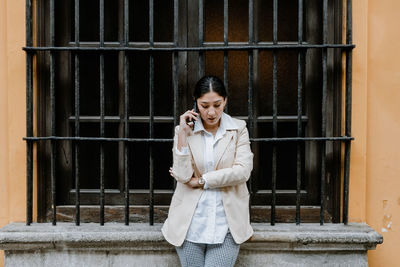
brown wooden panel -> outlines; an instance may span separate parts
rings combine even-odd
[[[276,223],[291,223],[295,222],[295,218],[296,208],[293,206],[278,207],[276,209]],[[124,223],[124,206],[105,206],[105,222],[115,222]],[[251,222],[258,223],[270,223],[270,207],[253,206],[251,210]],[[129,221],[132,223],[147,223],[149,208],[146,206],[130,206],[130,217]],[[81,223],[87,223],[92,222],[99,223],[99,206],[81,206]],[[319,207],[311,206],[301,207],[301,222],[306,223],[315,222],[319,220]],[[57,206],[57,221],[62,222],[73,222],[75,214],[75,206]],[[163,223],[167,217],[168,213],[168,206],[154,206],[154,223]],[[325,222],[332,222],[332,219],[329,213],[325,213]],[[47,215],[47,220],[51,221],[51,211]]]

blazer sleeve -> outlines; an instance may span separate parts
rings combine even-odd
[[[174,177],[178,182],[185,183],[189,182],[192,176],[194,171],[192,165],[191,157],[191,153],[186,153],[188,154],[181,153],[179,154],[176,152],[177,148],[178,138],[179,126],[175,126],[175,132],[172,151],[173,155],[173,164],[172,171],[174,175]]]
[[[248,131],[245,125],[242,129],[239,129],[238,136],[237,144],[236,153],[233,165],[229,168],[225,168],[209,172],[206,175],[207,182],[208,188],[215,188],[228,186],[232,186],[244,183],[249,179],[251,172],[253,168],[253,154],[251,151]]]

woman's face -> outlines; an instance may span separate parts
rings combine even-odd
[[[197,104],[198,110],[203,121],[204,127],[213,127],[219,125],[219,122],[224,110],[226,103],[226,98],[222,97],[217,93],[212,91],[205,94],[197,99]]]

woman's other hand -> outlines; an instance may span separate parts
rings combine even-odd
[[[189,181],[188,183],[187,181],[187,185],[188,185],[193,188],[199,188],[204,186],[202,185],[200,185],[199,182],[199,178],[193,176]],[[174,173],[173,172],[172,167],[170,167],[169,172],[172,177],[174,177]]]
[[[199,177],[192,177],[187,184],[193,188],[202,188],[203,186],[204,185],[200,185],[199,182]]]

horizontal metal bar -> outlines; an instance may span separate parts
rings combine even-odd
[[[277,189],[275,190],[276,194],[296,194],[296,190],[286,189]],[[257,190],[256,193],[259,194],[271,194],[272,192],[272,190],[267,189],[265,190]],[[304,195],[308,194],[310,193],[306,190],[301,190],[300,193]]]
[[[277,121],[280,122],[297,122],[297,117],[296,115],[292,116],[279,116],[278,114],[277,119]],[[258,117],[254,117],[255,121],[259,123],[272,122],[273,120],[273,116],[256,116]],[[246,116],[232,116],[232,117],[243,120],[248,120],[248,117]],[[308,116],[302,116],[302,121],[304,122],[308,122]]]
[[[22,139],[29,142],[36,141],[57,140],[80,141],[98,141],[100,142],[105,141],[107,142],[111,141],[139,142],[171,142],[174,140],[171,138],[118,138],[96,137],[70,137],[50,136],[45,137],[25,137]],[[349,141],[354,140],[354,137],[340,136],[342,137],[286,137],[278,138],[280,137],[268,138],[250,138],[250,141],[259,142],[272,142],[301,141],[299,142],[306,141]]]
[[[124,42],[122,43],[117,41],[113,42],[109,42],[105,41],[104,43],[104,47],[113,47],[117,46],[126,47],[150,47],[150,43],[148,42]],[[96,47],[100,46],[100,42],[96,41],[92,42],[85,41],[81,41],[79,46],[88,47]],[[154,47],[174,47],[174,43],[172,42],[154,42]],[[71,47],[75,46],[75,41],[71,41],[66,44]]]
[[[151,47],[150,42],[130,42],[124,46],[119,42],[104,42],[104,46],[107,47],[121,46],[124,47]],[[100,46],[100,42],[91,42],[79,41],[79,45],[83,47],[96,47]],[[154,42],[154,47],[175,47],[174,42]],[[223,46],[226,44],[223,42],[203,42],[204,46],[209,47],[214,46]],[[239,46],[248,45],[248,42],[229,42],[229,46]],[[257,42],[253,41],[253,45],[270,45],[274,42],[269,42],[263,41]],[[298,44],[297,40],[293,42],[289,41],[282,41],[277,44],[283,45]],[[69,46],[73,47],[76,46],[74,40],[67,43],[68,48]],[[302,44],[310,44],[306,42],[302,42]],[[27,44],[28,47],[32,45]]]
[[[299,49],[322,48],[332,48],[351,49],[355,48],[355,44],[311,44],[307,45],[303,44],[278,44],[274,45],[273,44],[269,45],[254,45],[232,46],[230,45],[226,46],[204,47],[167,47],[163,48],[159,47],[50,47],[32,47],[28,46],[22,48],[27,52],[42,51],[89,51],[98,52],[121,51],[148,51],[146,52],[158,51],[162,52],[163,51],[167,52],[178,51],[214,51],[237,50],[265,50],[288,49]]]
[[[129,189],[129,193],[132,194],[144,194],[149,193],[149,189]],[[297,190],[289,189],[277,189],[276,192],[278,194],[295,194]],[[99,189],[80,189],[81,194],[97,194],[99,193]],[[175,191],[174,190],[162,189],[154,189],[154,193],[159,194],[171,194]],[[105,189],[105,193],[110,194],[120,194],[124,193],[124,192],[117,189]],[[259,194],[271,194],[271,190],[265,189],[267,190],[257,190],[256,193]],[[309,194],[309,192],[308,191],[303,189],[299,192],[302,194]],[[74,194],[77,191],[74,189],[70,189],[69,192]]]
[[[341,137],[286,137],[278,138],[280,137],[272,138],[250,138],[250,141],[257,142],[291,142],[314,141],[349,141],[354,140],[354,137],[348,137],[345,136]]]
[[[154,116],[154,122],[157,123],[173,123],[174,121],[174,117],[172,116]],[[129,116],[128,120],[129,122],[144,123],[148,123],[149,121],[149,116]],[[80,116],[80,122],[99,122],[100,120],[100,116]],[[125,120],[119,116],[104,116],[104,121],[107,122],[117,122],[119,123]],[[76,116],[71,116],[67,119],[70,121],[74,121],[75,117]]]
[[[146,189],[129,189],[129,193],[132,194],[148,194],[150,190]],[[99,193],[99,189],[82,189],[79,191],[83,194],[97,194]],[[159,194],[170,194],[174,193],[174,190],[162,189],[154,189],[154,193]],[[124,192],[117,189],[105,189],[105,193],[108,194],[123,194]],[[75,189],[71,189],[70,191],[69,189],[69,193],[75,193]]]
[[[227,44],[231,47],[250,45],[262,46],[279,45],[298,45],[298,43],[296,40],[295,42],[287,41],[277,42],[275,45],[273,42],[263,41],[255,42],[257,41],[253,40],[252,41],[250,44],[247,40],[247,42],[230,42]],[[224,42],[220,42],[216,41],[218,42],[204,42],[204,46],[207,47],[213,47],[224,46],[225,44]],[[301,43],[305,45],[310,45],[309,43],[305,42]]]
[[[47,136],[45,137],[24,137],[23,140],[28,141],[38,141],[55,140],[76,141],[87,141],[108,142],[114,142],[114,141],[118,142],[122,141],[127,142],[171,142],[174,140],[171,138],[120,138],[98,137],[69,137],[51,136]]]
[[[175,118],[171,116],[154,116],[154,123],[173,123]],[[129,122],[144,123],[149,123],[149,116],[129,116]],[[80,122],[89,123],[87,122],[95,123],[100,121],[100,116],[80,116],[79,119]],[[278,122],[297,122],[297,116],[277,116]],[[124,120],[118,116],[104,116],[104,122],[114,122],[119,123]],[[254,119],[260,123],[268,122],[272,122],[272,116],[258,116]],[[248,116],[232,116],[235,118],[244,120],[248,120]],[[74,122],[76,116],[71,116],[67,119],[71,122]],[[302,122],[308,122],[308,116],[302,116]]]

